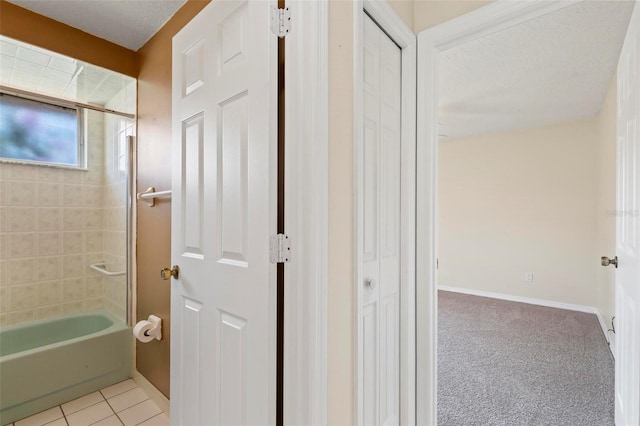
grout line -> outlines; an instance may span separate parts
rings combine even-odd
[[[122,412],[129,409],[139,405],[151,399],[149,398],[146,399],[125,409],[120,412]],[[136,426],[156,416],[151,416],[153,417],[150,417],[141,421],[141,422],[135,424],[135,426]],[[124,422],[120,419],[119,415],[118,417],[124,425]],[[116,415],[118,415],[117,412]],[[146,396],[146,393],[145,394]]]
[[[134,389],[139,386],[134,382],[135,386],[132,388],[126,390],[117,394],[112,395],[109,399],[122,394],[129,391]],[[99,391],[102,395],[105,400],[108,400],[108,398],[102,394],[102,391],[105,389],[103,389]],[[128,380],[134,380],[130,378],[120,382],[116,383],[117,384],[122,383]]]
[[[74,412],[69,414],[68,416],[70,416],[84,410],[101,403],[102,402],[107,401],[103,399],[102,401],[97,401],[99,402],[94,403]],[[67,414],[64,413],[64,409],[63,411],[61,404],[60,407],[60,408],[66,420]]]
[[[106,401],[108,405],[121,424],[124,425],[124,423],[118,414],[113,408],[110,404],[108,399],[106,399]],[[117,394],[119,395],[123,393],[125,392],[123,392],[119,394]],[[113,397],[117,396],[117,395],[113,395],[115,396]]]

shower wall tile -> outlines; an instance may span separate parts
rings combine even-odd
[[[62,306],[58,304],[53,305],[41,307],[37,309],[37,320],[43,320],[58,317],[63,315]]]
[[[85,245],[84,242],[85,237],[85,233],[81,231],[71,231],[63,233],[63,254],[82,253],[84,250]]]
[[[72,170],[62,170],[62,182],[67,183],[73,183],[81,185],[85,182],[85,178],[86,174],[82,171]]]
[[[7,227],[13,232],[26,232],[33,231],[36,218],[36,211],[31,207],[11,207],[9,208],[5,208],[5,212],[7,215]]]
[[[42,306],[53,305],[59,304],[63,301],[62,282],[58,280],[59,281],[46,281],[38,283],[38,304]]]
[[[12,185],[7,185],[4,189],[6,190],[8,198],[7,201],[7,205],[14,206],[32,206],[36,205],[36,183],[24,181],[13,181]]]
[[[66,231],[75,230],[80,230],[84,229],[85,217],[85,209],[81,208],[66,208],[66,206],[63,210],[63,222],[62,229]]]
[[[5,313],[10,311],[10,305],[11,307],[10,298],[10,289],[7,287],[0,287],[0,313]]]
[[[9,313],[9,325],[26,323],[34,321],[37,319],[37,315],[36,310],[32,309],[25,310],[15,310]]]
[[[88,150],[88,170],[73,170],[30,165],[0,164],[0,326],[12,325],[95,309],[106,309],[123,318],[126,311],[126,280],[117,281],[110,288],[108,301],[103,276],[89,268],[89,264],[102,262],[109,258],[109,267],[126,267],[124,257],[118,254],[125,252],[124,241],[122,248],[117,247],[114,235],[105,243],[104,233],[107,219],[110,233],[124,233],[125,218],[113,218],[115,214],[124,214],[126,182],[124,174],[112,170],[107,181],[105,169],[107,157],[115,153],[113,142],[105,143],[105,137],[113,139],[115,131],[106,129],[102,113],[88,112],[89,125],[87,142]],[[113,192],[113,204],[107,204],[106,190]],[[105,245],[119,256],[105,252]]]
[[[88,253],[98,252],[102,252],[103,246],[103,231],[85,231],[85,246],[84,251]]]
[[[63,278],[63,265],[61,256],[52,256],[48,257],[37,257],[36,276],[36,282],[47,281],[59,279]]]
[[[68,315],[83,312],[85,311],[85,305],[84,301],[76,301],[78,302],[64,303],[62,306],[63,311],[63,315]]]
[[[9,287],[10,293],[10,301],[12,309],[24,309],[33,307],[37,306],[38,302],[37,295],[37,284],[27,284],[25,285],[18,285]]]
[[[103,191],[101,187],[98,187],[85,185],[83,189],[83,202],[85,206],[92,207],[101,207],[103,199],[102,195]]]
[[[57,231],[61,229],[61,221],[62,213],[60,208],[52,207],[54,208],[48,207],[50,208],[37,208],[37,222],[36,231]]]
[[[28,257],[33,257],[35,254],[35,233],[27,233],[21,232],[19,233],[8,233],[8,247],[2,249],[7,253],[7,259],[12,259]]]
[[[103,297],[99,297],[97,298],[87,298],[85,301],[85,309],[88,310],[92,310],[103,309],[105,308],[104,303],[104,299]]]
[[[42,182],[38,184],[38,193],[37,206],[61,206],[61,185],[57,183]]]
[[[9,285],[9,270],[8,261],[4,260],[0,260],[0,287]]]
[[[102,209],[87,209],[85,219],[85,229],[92,230],[103,229],[103,213]]]
[[[21,259],[11,260],[7,262],[9,270],[8,275],[9,281],[13,284],[20,284],[34,282],[35,280],[36,262],[36,258],[27,258],[25,259]]]
[[[85,281],[85,294],[87,298],[100,298],[104,297],[104,286],[103,277],[94,276],[88,277]]]
[[[5,233],[5,232],[9,232],[10,228],[9,227],[9,208],[7,207],[0,207],[0,232]],[[0,186],[0,192],[2,188]],[[0,185],[2,185],[1,181]]]
[[[85,275],[86,269],[85,258],[84,254],[76,254],[72,255],[67,255],[63,256],[63,277],[80,277]]]
[[[37,235],[37,256],[57,255],[62,253],[61,247],[62,235],[60,232],[39,232]]]
[[[65,279],[63,283],[63,300],[66,302],[77,301],[85,299],[85,288],[84,277],[79,278]]]
[[[83,197],[83,185],[79,185],[63,184],[63,197],[62,202],[65,207],[84,207],[85,205]]]
[[[53,168],[47,167],[34,167],[37,173],[37,178],[39,181],[54,182],[61,182],[62,169]],[[22,167],[24,166],[19,166]]]

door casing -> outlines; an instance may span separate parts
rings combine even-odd
[[[285,38],[285,181],[285,232],[290,237],[292,248],[292,261],[285,265],[284,369],[283,424],[288,425],[327,425],[327,322],[328,258],[329,138],[328,134],[329,112],[329,2],[325,0],[285,0],[285,5],[290,11],[292,19],[291,31]]]
[[[327,251],[328,243],[328,133],[329,3],[325,0],[286,0],[294,24],[285,42],[286,61],[285,86],[297,89],[286,91],[285,181],[285,230],[293,242],[293,261],[285,266],[285,339],[284,356],[288,361],[284,366],[284,424],[327,424],[327,297],[328,275]]]
[[[363,156],[363,134],[362,130],[363,114],[363,10],[367,13],[389,36],[401,49],[402,79],[401,105],[402,109],[401,126],[401,190],[400,283],[400,424],[416,424],[415,361],[415,215],[415,175],[416,83],[416,36],[385,0],[356,0],[354,4],[354,81],[353,103],[354,107],[354,160],[355,182],[354,203],[355,207],[354,224],[355,257],[356,261],[354,281],[356,296],[355,318],[356,378],[354,385],[354,399],[357,403],[353,424],[362,424],[363,416],[363,336],[360,321],[363,303],[363,247],[362,242],[363,228],[363,190],[364,174],[362,164],[358,159]]]
[[[437,278],[436,258],[437,250],[437,183],[438,129],[437,121],[439,57],[441,52],[560,9],[574,5],[579,1],[550,2],[537,0],[514,1],[498,0],[488,5],[417,34],[418,48],[417,113],[420,118],[417,124],[417,185],[416,257],[417,261],[416,276],[416,358],[416,378],[417,424],[437,424]]]

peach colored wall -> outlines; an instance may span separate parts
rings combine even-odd
[[[608,324],[613,316],[614,269],[599,266],[600,255],[614,256],[615,252],[615,228],[616,158],[616,99],[614,78],[599,116],[589,120],[462,139],[440,143],[439,172],[439,284],[472,289],[588,306],[597,308]],[[534,272],[534,283],[524,283],[524,272]]]
[[[201,10],[207,5],[210,1],[190,0],[138,51],[139,72],[138,77],[138,175],[137,184],[140,191],[152,186],[158,190],[171,189],[171,99],[172,37]],[[144,344],[136,344],[136,369],[169,398],[170,332],[170,282],[161,280],[159,272],[162,267],[170,266],[170,232],[171,228],[170,201],[164,200],[159,202],[152,209],[143,203],[138,203],[137,240],[137,320],[146,319],[151,313],[163,317],[163,340]]]
[[[330,425],[352,425],[356,405],[353,397],[354,383],[354,330],[355,326],[353,212],[353,57],[353,32],[354,8],[352,2],[332,1],[329,8],[329,198],[328,319],[328,421]]]
[[[490,0],[415,0],[413,14],[414,19],[413,26],[414,32],[418,33],[424,30],[470,12],[478,8],[493,2]]]
[[[17,6],[4,0],[0,0],[0,34],[12,38],[63,54],[80,60],[131,76],[136,77],[137,73],[136,53],[130,50],[72,27]]]
[[[397,15],[398,14],[407,25],[411,29],[413,30],[414,20],[414,2],[411,0],[387,0],[390,5]]]

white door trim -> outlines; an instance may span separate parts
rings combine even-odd
[[[290,263],[285,264],[285,294],[284,401],[284,425],[327,425],[327,327],[328,225],[328,1],[287,0],[286,5],[290,10],[292,18],[291,32],[285,37],[285,148],[285,231],[291,238],[292,258]]]
[[[575,4],[576,0],[559,1],[527,0],[518,1],[498,0],[491,4],[432,28],[418,33],[418,75],[417,122],[417,172],[416,270],[416,356],[417,382],[416,386],[417,424],[437,424],[437,273],[436,268],[437,242],[437,159],[438,155],[437,136],[439,52],[467,43],[481,37]]]
[[[363,87],[362,83],[363,61],[363,9],[367,12],[401,49],[402,73],[401,200],[401,282],[400,319],[401,324],[400,347],[400,424],[411,425],[416,423],[415,376],[415,220],[415,163],[416,141],[415,137],[416,121],[415,109],[416,101],[416,38],[414,33],[393,10],[386,0],[355,0],[354,7],[354,148],[355,209],[354,220],[356,260],[354,283],[356,306],[354,312],[355,332],[355,349],[356,380],[354,386],[354,398],[357,403],[357,408],[354,413],[354,424],[358,425],[362,423],[363,413],[363,371],[362,358],[363,337],[360,321],[362,309],[363,269],[362,225],[363,221],[363,169],[360,161],[363,151],[362,123],[363,119]]]

